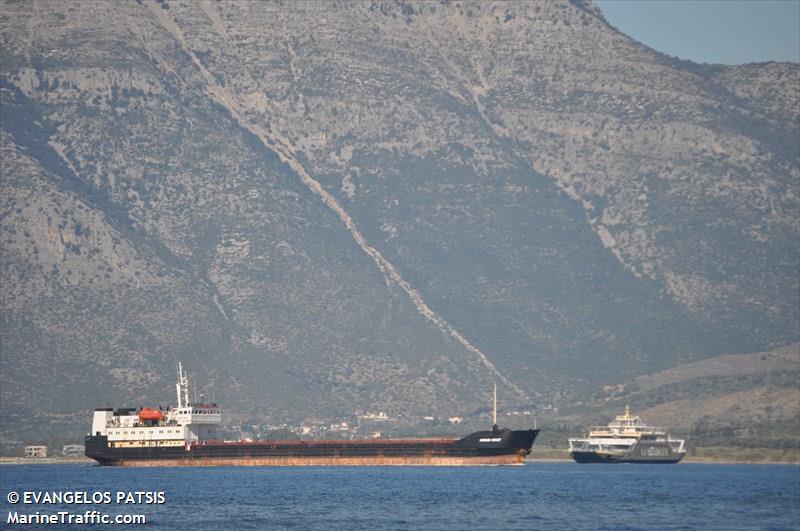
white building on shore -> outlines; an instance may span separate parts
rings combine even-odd
[[[29,445],[25,447],[25,458],[47,458],[47,445]]]

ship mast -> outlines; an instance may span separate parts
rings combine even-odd
[[[183,371],[181,362],[178,362],[178,382],[176,383],[177,401],[177,407],[180,408],[185,407],[189,405],[188,382],[188,378],[185,372]]]
[[[493,412],[492,416],[493,430],[497,430],[497,389],[496,382],[494,382],[493,389]]]

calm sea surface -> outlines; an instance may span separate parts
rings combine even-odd
[[[676,529],[728,530],[743,529],[800,530],[800,467],[776,465],[586,465],[532,462],[523,467],[432,468],[227,468],[122,469],[83,465],[0,466],[0,486],[2,490],[2,528],[7,526],[9,512],[53,514],[61,510],[82,514],[89,509],[109,514],[145,514],[148,524],[134,527],[142,529],[444,529]],[[110,492],[113,498],[121,491],[164,491],[165,503],[158,505],[135,504],[39,505],[7,502],[10,491],[49,491]],[[88,529],[94,526],[54,525],[50,529]]]

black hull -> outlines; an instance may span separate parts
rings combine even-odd
[[[106,436],[86,436],[86,455],[102,465],[121,466],[288,465],[418,465],[521,464],[529,454],[539,430],[499,430],[476,432],[458,440],[434,439],[340,441],[263,441],[228,443],[216,441],[179,446],[133,447],[110,447]]]
[[[674,464],[679,462],[683,458],[685,454],[679,454],[671,456],[659,457],[648,457],[632,455],[618,455],[600,454],[590,451],[574,451],[569,453],[575,462],[584,464],[591,463],[619,464],[622,463],[647,464]]]

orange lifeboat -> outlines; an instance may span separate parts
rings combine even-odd
[[[164,415],[161,411],[149,408],[142,408],[138,414],[140,420],[145,421],[160,421],[164,419]]]

